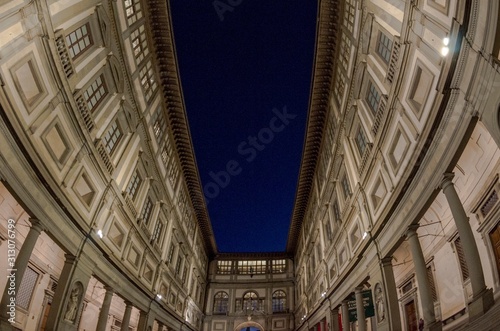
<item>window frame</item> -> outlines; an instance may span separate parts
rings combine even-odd
[[[378,32],[376,45],[375,46],[375,52],[382,61],[387,65],[389,64],[391,59],[392,53],[394,46],[394,41],[384,32],[379,30]]]
[[[107,128],[102,137],[102,142],[105,149],[108,154],[108,155],[112,156],[118,148],[118,147],[123,139],[124,135],[124,134],[118,119],[114,119]],[[113,128],[113,127],[117,128],[115,129],[111,132],[111,136],[107,139],[108,135]],[[119,136],[115,137],[116,132],[119,132]],[[111,138],[116,139],[114,142]],[[110,146],[111,141],[112,145]]]

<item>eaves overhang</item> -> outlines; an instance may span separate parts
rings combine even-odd
[[[172,130],[174,141],[180,161],[182,171],[197,221],[199,225],[209,258],[213,257],[217,252],[216,244],[204,197],[190,133],[182,90],[175,47],[170,7],[167,0],[148,0],[148,12],[146,16],[152,34],[152,38],[163,97],[166,104],[169,124]]]
[[[322,138],[330,101],[330,93],[334,75],[334,62],[337,45],[341,8],[339,0],[319,0],[318,9],[318,18],[316,32],[316,40],[308,115],[305,138],[294,205],[286,248],[286,253],[295,254],[296,249],[302,225],[306,212],[313,185],[314,176],[322,142]]]

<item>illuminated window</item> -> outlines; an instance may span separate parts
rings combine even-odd
[[[272,273],[284,273],[286,270],[286,260],[284,259],[280,259],[278,260],[272,260]]]
[[[232,270],[232,261],[217,261],[217,274],[231,274]]]
[[[238,261],[238,273],[241,274],[265,274],[266,272],[266,261],[264,260],[258,260],[254,261]]]
[[[149,50],[148,45],[147,38],[144,25],[142,25],[131,33],[131,39],[133,51],[136,62],[136,64],[140,64],[149,54]]]
[[[143,88],[144,95],[147,102],[148,101],[149,102],[154,94],[157,88],[157,83],[155,79],[154,74],[153,66],[151,60],[149,60],[144,67],[140,70],[139,75],[141,85]]]
[[[354,30],[355,14],[356,11],[355,6],[355,0],[345,0],[344,3],[345,6],[344,15],[343,25],[347,28],[352,34]]]
[[[153,125],[152,126],[156,139],[159,145],[161,145],[165,139],[165,137],[167,130],[167,124],[165,116],[163,110],[164,109],[160,107],[156,111],[152,121]],[[171,146],[168,147],[171,148]]]
[[[138,20],[142,18],[142,11],[140,3],[140,0],[126,0],[124,1],[127,20],[128,24],[131,25],[135,23]]]

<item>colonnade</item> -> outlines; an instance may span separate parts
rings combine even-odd
[[[467,304],[469,321],[474,320],[483,315],[494,304],[493,291],[486,287],[485,279],[478,249],[469,220],[452,181],[454,175],[450,173],[445,173],[439,187],[445,196],[451,210],[456,227],[462,243],[472,289],[472,298]],[[405,238],[409,244],[415,275],[418,285],[418,293],[422,308],[422,314],[424,322],[424,331],[438,331],[443,329],[442,321],[436,319],[431,286],[427,273],[427,265],[417,232],[419,224],[415,223],[409,226],[405,232]],[[388,330],[399,331],[404,329],[401,317],[397,287],[392,262],[392,256],[387,256],[379,260],[382,274],[383,284],[385,291],[385,317],[388,321]],[[340,323],[344,326],[348,325],[347,330],[351,330],[351,323],[349,319],[349,310],[347,298],[331,310],[331,316],[327,316],[333,331],[340,330]],[[353,289],[356,301],[357,331],[367,331],[362,294],[363,287],[359,286]],[[337,316],[341,313],[341,322]],[[348,297],[352,297],[352,293]]]
[[[78,265],[78,258],[70,254],[65,254],[65,263],[58,281],[57,289],[51,304],[51,308],[46,325],[46,330],[77,330],[82,311],[82,305],[86,287],[83,283],[89,284],[91,271],[78,272],[78,268],[85,268]],[[29,264],[30,258],[40,235],[45,229],[40,221],[35,218],[30,218],[31,227],[21,247],[15,257],[15,264],[11,270],[15,277],[15,290],[19,289],[24,274]],[[105,292],[103,301],[101,305],[96,327],[96,331],[106,331],[112,301],[117,294],[112,286],[104,285]],[[0,330],[14,330],[9,313],[9,303],[15,295],[9,290],[13,287],[7,284],[4,290],[0,304]],[[158,331],[164,331],[164,324],[157,320],[154,312],[140,310],[137,331],[151,331],[156,320]],[[125,308],[121,322],[121,331],[129,331],[132,309],[135,305],[130,301],[124,298]],[[88,277],[81,276],[88,272]],[[76,284],[84,285],[79,288]]]

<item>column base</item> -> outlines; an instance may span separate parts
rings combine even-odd
[[[424,331],[442,331],[442,322],[440,321],[435,321],[435,322],[428,324],[430,325],[424,326]]]
[[[484,315],[494,304],[494,300],[493,293],[492,289],[485,289],[468,304],[469,321],[472,321]]]

